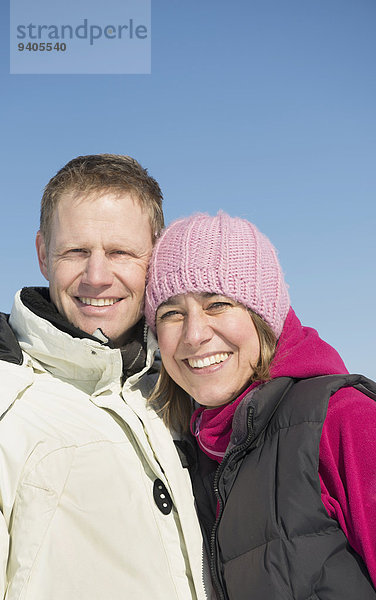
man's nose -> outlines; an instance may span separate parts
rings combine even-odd
[[[184,343],[192,347],[199,347],[203,344],[211,339],[213,335],[213,331],[210,325],[208,316],[202,311],[195,311],[186,315],[183,332],[183,337]]]
[[[97,288],[111,285],[113,281],[113,274],[110,262],[108,258],[104,252],[92,252],[86,261],[85,268],[81,281],[84,284]]]

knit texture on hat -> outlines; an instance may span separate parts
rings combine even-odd
[[[155,320],[157,308],[171,297],[189,292],[198,293],[205,292],[221,294],[236,300],[254,311],[268,323],[278,339],[281,333],[289,308],[289,298],[287,288],[275,249],[267,238],[251,223],[241,218],[232,217],[221,211],[215,217],[200,213],[187,218],[176,220],[164,231],[155,246],[149,267],[145,301],[145,314],[147,322],[155,333]]]

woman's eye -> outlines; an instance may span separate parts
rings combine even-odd
[[[209,305],[207,310],[216,311],[222,310],[232,306],[232,304],[228,302],[220,301],[216,302],[214,302]]]
[[[159,315],[158,314],[158,319],[162,321],[163,321],[177,317],[181,315],[177,310],[171,310]]]

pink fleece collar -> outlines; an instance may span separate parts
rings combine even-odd
[[[257,386],[257,383],[252,383],[234,402],[216,408],[208,409],[201,406],[194,412],[191,418],[191,432],[196,438],[198,444],[203,451],[211,458],[221,463],[231,438],[233,417],[237,407],[250,390]]]

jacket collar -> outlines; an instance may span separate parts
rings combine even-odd
[[[101,390],[115,381],[121,382],[123,374],[123,363],[122,354],[126,356],[126,347],[121,350],[113,347],[110,341],[103,342],[85,333],[66,322],[49,300],[48,292],[43,288],[25,288],[16,294],[9,322],[18,339],[21,349],[36,361],[38,368],[49,372],[60,379],[70,381],[76,386],[91,394]],[[151,366],[156,348],[156,340],[152,334],[148,334],[148,341],[137,342],[144,352],[141,365],[139,359],[142,354],[137,352],[133,367],[138,371],[132,370],[132,364],[127,365],[127,376],[131,376],[134,383]]]
[[[228,449],[235,445],[239,445],[243,443],[250,434],[253,439],[257,438],[266,427],[273,415],[277,410],[285,395],[294,383],[294,379],[287,377],[280,377],[262,384],[250,391],[236,409],[234,415],[232,423],[232,428],[231,441]]]

